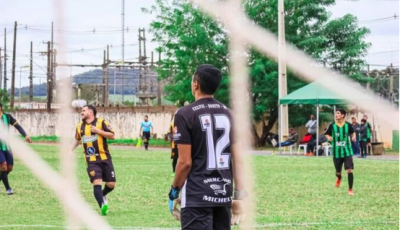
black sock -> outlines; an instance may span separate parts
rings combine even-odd
[[[149,142],[146,142],[144,143],[145,149],[148,149],[149,144],[147,143]]]
[[[6,190],[11,189],[8,181],[8,172],[6,171],[1,171],[0,177],[3,182],[4,186],[5,186]]]
[[[100,209],[101,208],[103,201],[103,197],[102,186],[100,185],[94,185],[93,188],[94,196],[99,205]]]
[[[340,181],[342,178],[341,174],[336,174],[336,176]]]
[[[368,152],[367,150],[368,155],[371,155],[371,146],[368,146],[367,148]],[[366,154],[365,155],[366,157]]]
[[[172,162],[173,173],[175,173],[175,171],[177,163],[177,158],[174,158]]]
[[[348,179],[349,189],[352,189],[353,185],[354,177],[353,178],[353,173],[348,173]]]
[[[112,191],[113,191],[114,188],[111,188],[106,185],[105,186],[103,190],[103,196],[105,196]]]

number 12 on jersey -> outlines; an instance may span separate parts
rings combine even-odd
[[[205,114],[200,116],[200,121],[202,128],[206,132],[207,146],[207,169],[212,170],[218,169],[222,170],[225,169],[229,169],[230,165],[230,153],[222,153],[225,148],[230,144],[230,136],[231,124],[229,119],[227,115],[221,114],[213,115],[214,119],[212,119],[210,114]],[[215,145],[213,135],[214,131],[213,129],[217,130],[221,130],[225,133],[216,141]],[[215,121],[215,124],[212,123]]]

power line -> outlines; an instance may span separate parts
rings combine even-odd
[[[108,47],[99,47],[97,48],[84,48],[72,50],[60,52],[57,53],[69,53],[86,52],[102,50],[106,49]],[[112,49],[115,48],[119,48],[123,46],[121,45],[117,45],[119,46],[111,46],[108,48]],[[131,43],[133,44],[124,45],[127,46],[136,46],[139,44],[135,43]]]
[[[365,65],[374,66],[378,66],[389,67],[390,65],[376,64],[372,64],[368,63]],[[392,66],[397,68],[400,66]]]
[[[400,0],[370,0],[368,1],[381,2],[387,1],[396,2],[394,1],[398,2]],[[355,0],[339,0],[342,1],[348,1],[355,2]],[[366,1],[368,0],[364,0]]]
[[[129,28],[128,26],[126,29],[122,30],[123,29],[103,30],[94,28],[90,30],[72,30],[56,29],[55,28],[54,33],[60,34],[75,35],[101,35],[114,34],[118,34],[122,32],[123,31],[127,33],[132,32],[130,33],[134,33],[138,27]],[[51,29],[45,29],[30,27],[24,26],[26,27],[20,27],[16,29],[19,31],[29,31],[41,33],[51,33]],[[6,34],[11,34],[14,32],[12,31],[8,31],[10,32],[6,32]],[[0,36],[4,36],[3,32]]]
[[[123,31],[127,33],[132,32],[130,33],[134,33],[138,27],[127,27],[123,29],[111,29],[103,30],[98,28],[94,28],[85,30],[68,30],[59,28],[55,28],[54,31],[56,33],[60,33],[74,35],[79,35],[98,34],[117,34],[122,32]],[[18,28],[28,30],[45,33],[51,33],[51,29],[44,29],[36,27],[26,25],[23,27]]]
[[[392,50],[390,51],[384,51],[380,52],[370,53],[368,55],[382,54],[389,53],[399,52],[399,50]]]
[[[93,26],[87,25],[63,25],[65,26],[61,27],[54,26],[54,29],[59,30],[65,30],[65,28],[84,28],[86,29],[78,30],[67,30],[70,31],[86,31],[94,29],[94,28],[99,29],[106,29],[104,28],[111,29],[121,29],[121,26],[113,26],[95,25],[91,25]],[[22,28],[28,27],[37,28],[51,28],[51,25],[47,24],[39,24],[21,23],[16,24]],[[0,24],[0,27],[14,27],[14,23],[10,24]],[[130,29],[129,30],[133,29],[137,29],[140,27],[136,26],[128,25],[125,27]]]
[[[2,33],[1,32],[0,36],[3,36],[9,34],[13,34],[14,32],[14,30],[11,30],[11,31],[4,33],[6,34]],[[22,28],[18,28],[17,26],[17,31],[24,29]]]
[[[135,26],[129,27],[129,26],[123,29],[120,28],[122,27],[113,27],[117,29],[101,29],[105,27],[92,27],[91,29],[75,30],[70,30],[63,28],[56,28],[54,29],[54,33],[60,33],[72,35],[95,35],[118,34],[122,32],[130,33],[135,33],[136,31],[139,27]],[[48,28],[51,26],[31,26],[20,24],[18,24],[17,30],[22,30],[43,33],[51,33],[51,29],[42,29],[44,28]],[[6,32],[6,34],[11,34],[14,32],[12,31],[8,31],[10,32]],[[3,32],[0,36],[4,36]],[[7,27],[9,26],[4,26]]]
[[[360,24],[366,24],[370,23],[381,22],[393,20],[397,20],[398,18],[399,17],[395,14],[392,16],[384,17],[380,18],[372,19],[367,20],[359,21]]]

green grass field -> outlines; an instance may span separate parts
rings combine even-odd
[[[355,159],[355,197],[347,196],[347,176],[343,179],[342,187],[338,189],[334,187],[335,176],[331,158],[321,157],[254,156],[256,183],[257,217],[256,215],[257,229],[355,229],[399,229],[399,162]],[[179,223],[173,220],[168,211],[167,204],[167,195],[171,181],[171,162],[168,150],[157,150],[145,152],[141,149],[115,150],[111,148],[117,179],[117,188],[109,195],[110,213],[105,218],[113,227],[122,229],[175,228],[179,228]],[[10,182],[16,194],[8,197],[1,185],[0,198],[1,209],[0,222],[0,229],[63,229],[63,211],[54,194],[42,185],[17,159],[15,169],[10,176]],[[82,195],[96,211],[98,208],[92,194],[92,187],[87,176],[81,149],[77,149],[76,157],[78,164],[77,174]],[[33,145],[34,150],[47,162],[56,169],[58,169],[57,147]]]

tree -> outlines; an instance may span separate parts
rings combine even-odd
[[[91,86],[89,85],[81,85],[81,99],[86,100],[88,104],[91,104],[95,102],[96,100],[96,92],[92,90]]]
[[[157,15],[151,26],[151,30],[154,34],[154,41],[158,42],[165,57],[159,70],[160,77],[169,81],[166,87],[167,98],[180,106],[187,102],[192,102],[193,98],[189,92],[191,77],[198,64],[209,63],[213,64],[222,70],[224,77],[216,98],[225,103],[229,102],[228,84],[229,80],[228,65],[229,55],[227,45],[229,40],[226,34],[227,30],[218,22],[203,14],[186,1],[173,0],[171,4],[161,0],[157,0],[155,5],[143,11]],[[329,14],[326,8],[334,4],[334,0],[296,0],[292,1],[285,1],[285,31],[287,40],[316,59],[328,66],[353,76],[358,76],[362,63],[362,59],[369,45],[362,40],[369,31],[364,28],[358,28],[356,18],[350,15],[346,15],[342,18],[329,21]],[[253,128],[255,144],[264,146],[267,135],[277,121],[278,115],[278,65],[276,61],[265,57],[255,50],[251,49],[248,54],[251,80],[251,97],[253,105],[252,118],[254,122],[263,122],[263,128],[260,137]],[[243,4],[249,18],[255,23],[277,34],[278,30],[277,5],[278,0],[245,0]],[[313,106],[291,106],[289,110],[290,125],[295,126],[306,123],[311,111],[315,111]],[[289,93],[307,84],[298,79],[293,72],[288,71],[288,89]],[[335,41],[337,33],[342,35],[339,41]]]
[[[169,80],[169,84],[165,85],[165,91],[167,95],[167,99],[182,107],[185,102],[192,102],[194,99],[190,91],[190,86],[191,78],[197,66],[206,63],[211,63],[222,70],[223,76],[223,83],[218,93],[217,97],[224,102],[228,103],[227,91],[227,73],[228,59],[227,38],[220,25],[208,16],[195,9],[186,1],[173,0],[170,4],[162,0],[157,0],[156,5],[149,9],[144,9],[145,12],[156,14],[156,20],[151,23],[151,31],[154,35],[154,40],[160,44],[160,50],[165,58],[161,62],[161,66],[158,70],[160,78]]]
[[[357,18],[348,14],[341,18],[328,22],[323,31],[323,34],[326,40],[322,47],[329,47],[321,54],[321,61],[328,64],[330,66],[335,70],[349,76],[355,80],[363,83],[370,80],[360,73],[361,67],[366,65],[365,59],[363,59],[367,54],[367,50],[370,46],[370,44],[363,41],[370,31],[366,28],[358,28]]]

